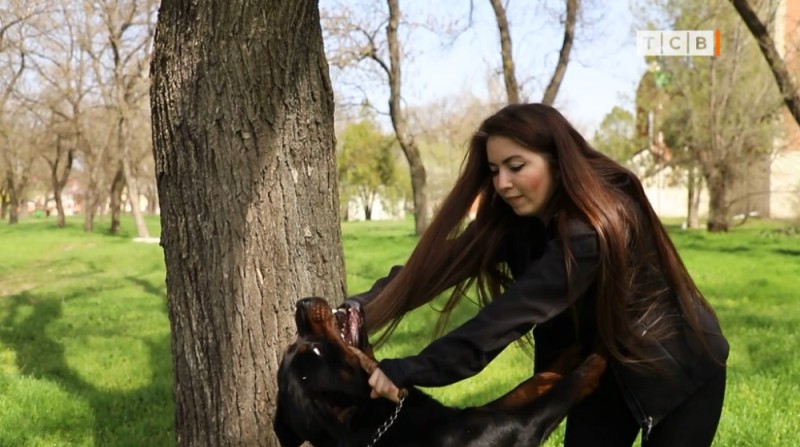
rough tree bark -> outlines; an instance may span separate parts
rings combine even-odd
[[[335,166],[335,140],[333,124],[333,96],[325,58],[317,2],[288,0],[163,0],[160,7],[151,72],[151,98],[154,148],[172,338],[176,434],[178,446],[239,446],[278,445],[272,433],[277,368],[285,343],[294,335],[294,302],[303,296],[318,295],[338,303],[345,294]]]

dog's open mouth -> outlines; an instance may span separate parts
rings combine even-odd
[[[298,337],[304,340],[306,348],[320,355],[314,344],[324,339],[330,343],[353,368],[362,368],[360,359],[364,354],[358,355],[350,350],[354,347],[360,350],[369,348],[366,333],[363,314],[359,304],[352,302],[348,302],[333,311],[325,299],[317,297],[310,297],[299,300],[295,317],[298,331]],[[332,414],[343,424],[347,422],[355,409],[353,393],[340,388],[331,390],[329,383],[317,388],[314,395],[317,400],[328,407]],[[368,387],[365,381],[358,386]]]
[[[337,308],[334,312],[334,323],[342,340],[350,346],[358,348],[361,347],[361,335],[363,323],[363,319],[358,305],[346,305],[343,307]]]

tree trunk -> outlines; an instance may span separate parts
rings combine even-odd
[[[85,232],[93,232],[94,228],[94,220],[99,204],[99,194],[97,188],[98,188],[96,180],[90,179],[86,187],[84,194],[84,223],[83,228]]]
[[[148,181],[148,185],[146,189],[146,195],[148,203],[148,214],[155,215],[158,211],[159,204],[158,203],[157,190],[155,189],[155,185]]]
[[[687,228],[699,228],[699,207],[702,188],[702,176],[698,175],[697,169],[692,162],[687,168],[688,182],[687,188],[688,198],[687,221]]]
[[[0,185],[0,220],[5,220],[9,210],[10,201],[9,196],[7,189],[7,182],[5,179]]]
[[[9,207],[9,218],[8,220],[9,224],[17,224],[19,221],[19,207],[12,199],[11,203]]]
[[[56,154],[53,160],[48,160],[51,172],[51,185],[53,189],[54,200],[56,205],[57,215],[57,227],[61,228],[65,228],[65,213],[63,203],[62,193],[70,174],[72,165],[74,160],[74,149],[66,149],[65,153],[61,136],[58,136],[56,143]],[[64,165],[61,167],[62,154],[65,154],[66,158]]]
[[[103,159],[104,149],[90,157],[94,160],[89,163],[89,173],[84,196],[84,232],[93,232],[94,228],[94,222],[95,216],[101,211],[102,200],[106,198],[101,194],[101,179],[103,165],[101,161]]]
[[[387,39],[389,50],[390,63],[388,69],[390,89],[389,108],[391,121],[399,143],[409,164],[413,195],[415,216],[415,233],[420,236],[428,226],[429,220],[426,171],[416,142],[412,134],[408,131],[407,120],[401,105],[401,79],[400,46],[397,34],[398,30],[400,14],[398,0],[387,0],[390,15],[387,27]]]
[[[121,217],[123,204],[122,195],[125,184],[122,163],[120,162],[111,185],[110,194],[110,209],[111,219],[110,234],[119,234],[121,226]]]
[[[371,221],[374,201],[370,194],[365,194],[362,198],[364,206],[364,213],[365,221]]]
[[[8,172],[5,181],[5,194],[7,197],[8,220],[9,224],[16,224],[19,220],[19,205],[18,207],[19,200],[17,196],[15,184],[11,172]]]
[[[150,236],[144,217],[144,214],[141,208],[141,196],[137,180],[131,169],[129,160],[123,158],[123,172],[125,176],[127,189],[127,196],[130,203],[136,229],[137,235],[140,238],[149,238]]]
[[[504,81],[506,89],[508,103],[512,104],[516,104],[521,102],[520,98],[519,87],[516,79],[510,31],[506,15],[506,12],[501,0],[490,0],[495,16],[499,32],[501,47],[501,53]]]
[[[338,214],[333,117],[333,98],[323,46],[317,1],[284,0],[162,1],[151,69],[151,95],[154,149],[161,218],[174,373],[175,429],[178,446],[275,446],[272,421],[276,399],[276,376],[281,354],[294,333],[294,302],[307,295],[323,296],[335,305],[345,297],[343,258]]]
[[[730,225],[730,204],[727,197],[728,189],[727,181],[728,177],[725,173],[718,170],[707,170],[706,179],[709,192],[709,214],[707,224],[707,230],[710,232],[728,232]]]
[[[138,238],[149,238],[149,232],[146,225],[141,208],[140,201],[141,197],[138,182],[131,166],[131,155],[129,146],[130,142],[126,136],[127,132],[127,118],[126,120],[127,108],[122,104],[121,116],[118,122],[118,140],[117,144],[122,157],[121,164],[121,169],[124,181],[127,188],[127,194],[135,224]]]
[[[54,195],[54,199],[56,207],[57,215],[57,221],[56,226],[59,228],[64,228],[66,225],[65,212],[63,204],[63,199],[60,191]]]

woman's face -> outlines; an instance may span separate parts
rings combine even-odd
[[[518,216],[535,216],[545,219],[543,213],[556,187],[550,165],[545,157],[522,146],[508,138],[500,136],[490,136],[487,141],[487,157],[493,179],[493,184],[496,191],[513,210]]]

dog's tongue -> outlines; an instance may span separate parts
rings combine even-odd
[[[348,316],[347,323],[347,341],[351,346],[355,347],[359,347],[360,343],[359,336],[360,332],[361,318],[359,313],[356,309],[352,308],[347,311]]]

